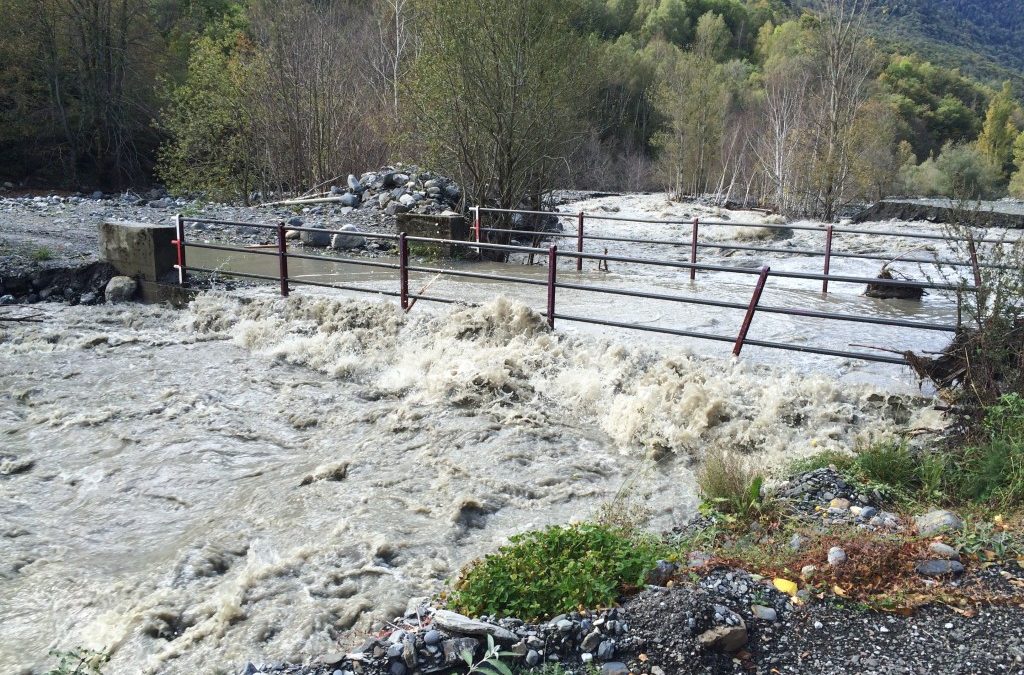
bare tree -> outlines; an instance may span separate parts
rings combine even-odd
[[[416,51],[416,37],[410,26],[412,22],[412,8],[410,0],[376,0],[376,24],[377,40],[367,52],[368,70],[370,82],[382,103],[382,108],[390,110],[393,122],[400,120],[400,97],[403,76],[407,73]]]

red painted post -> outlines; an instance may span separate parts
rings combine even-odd
[[[828,277],[830,272],[830,261],[832,249],[833,235],[833,225],[828,225],[826,229],[826,237],[825,252],[823,272],[824,278],[822,282],[822,293],[827,295],[829,281]]]
[[[734,356],[739,356],[751,324],[755,312],[762,294],[770,269],[768,266],[762,266],[760,273],[739,333],[732,352]]]
[[[180,213],[175,215],[176,239],[171,242],[175,244],[177,253],[177,265],[174,266],[178,269],[179,284],[183,286],[187,283],[187,278],[185,248],[185,233],[183,219]]]
[[[547,316],[549,328],[554,329],[555,309],[555,294],[557,274],[557,246],[549,245],[548,272],[547,299]]]
[[[474,213],[474,223],[473,225],[475,233],[475,238],[477,243],[481,243],[481,229],[480,210],[480,206],[473,207]]]
[[[406,232],[399,233],[399,264],[400,286],[400,302],[403,310],[409,310],[408,283],[408,266],[409,254],[408,243],[406,239]]]
[[[690,261],[691,265],[690,272],[690,280],[694,282],[696,275],[696,268],[698,240],[699,222],[699,218],[694,217],[692,224],[692,236]]]
[[[285,226],[283,222],[279,222],[277,228],[280,287],[281,296],[286,298],[289,296],[288,275],[288,269],[287,246]]]
[[[578,217],[577,248],[577,253],[582,253],[584,245],[584,212],[580,210]],[[582,271],[583,259],[582,257],[577,257],[576,264],[576,271]]]

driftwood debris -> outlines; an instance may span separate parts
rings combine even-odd
[[[924,289],[913,285],[887,284],[880,284],[868,283],[865,293],[865,296],[878,299],[888,299],[921,300],[924,294]],[[886,267],[883,268],[877,278],[884,280],[894,280],[898,278]]]

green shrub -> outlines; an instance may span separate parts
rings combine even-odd
[[[884,485],[903,495],[914,493],[921,488],[920,462],[904,443],[888,441],[874,444],[860,450],[854,461],[855,470],[867,481]]]
[[[53,259],[54,255],[51,249],[45,246],[41,246],[32,250],[31,257],[35,262],[44,262]]]
[[[741,458],[733,454],[725,452],[707,454],[703,465],[697,476],[697,483],[699,491],[706,504],[722,513],[733,516],[741,520],[749,520],[759,508],[762,502],[761,491],[764,479]]]
[[[509,544],[467,568],[455,585],[449,604],[459,611],[472,615],[484,614],[513,616],[530,621],[583,608],[592,608],[611,605],[626,586],[641,586],[659,558],[658,546],[650,541],[627,538],[606,527],[592,524],[581,524],[529,532],[512,537]]]
[[[796,460],[789,465],[788,474],[793,475],[834,466],[836,470],[844,473],[850,470],[854,461],[854,456],[846,452],[830,450],[825,450],[808,457]]]

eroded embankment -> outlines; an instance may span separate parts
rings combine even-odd
[[[258,659],[299,661],[328,650],[348,632],[402,612],[409,597],[434,592],[469,559],[493,548],[511,533],[590,515],[629,479],[652,512],[656,528],[688,518],[695,506],[689,460],[715,448],[742,449],[770,465],[825,447],[841,448],[915,425],[922,402],[865,387],[842,386],[825,376],[801,377],[780,371],[549,333],[538,314],[502,298],[478,308],[409,316],[389,305],[306,296],[244,298],[201,295],[187,311],[132,306],[62,307],[43,303],[46,322],[0,328],[0,422],[4,435],[3,459],[29,468],[0,478],[8,498],[1,503],[0,671],[45,664],[47,648],[80,645],[114,650],[109,672],[193,672]]]

